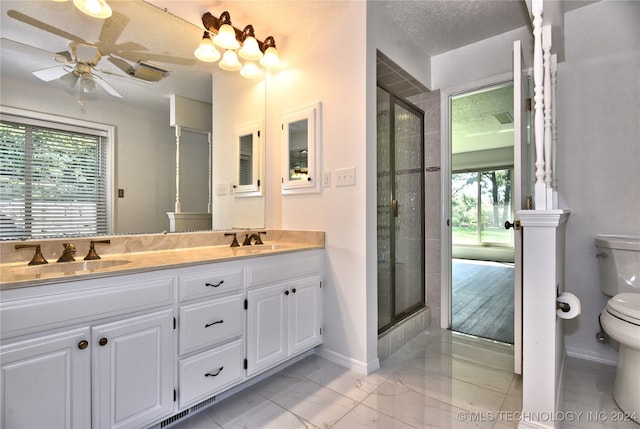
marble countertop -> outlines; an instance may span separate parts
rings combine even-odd
[[[294,236],[278,235],[279,241],[266,241],[261,245],[231,247],[227,244],[144,251],[102,254],[100,260],[84,261],[82,255],[76,255],[76,261],[58,263],[54,260],[44,265],[27,266],[27,261],[1,263],[0,268],[0,290],[26,287],[119,275],[153,271],[159,269],[172,269],[225,261],[235,260],[314,249],[324,249],[324,234],[320,233],[322,239],[316,239],[319,233],[314,233],[310,240],[305,240],[304,235],[297,231]],[[289,238],[293,241],[281,240]]]

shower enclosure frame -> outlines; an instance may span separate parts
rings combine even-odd
[[[377,89],[385,92],[389,98],[389,163],[390,169],[389,198],[381,203],[380,195],[378,198],[378,217],[377,221],[378,229],[378,334],[382,334],[404,319],[425,307],[426,295],[425,281],[426,277],[425,262],[425,157],[425,125],[424,120],[425,114],[422,110],[396,94],[387,87],[378,82]],[[395,153],[396,141],[395,109],[397,105],[420,119],[420,142],[419,147],[420,169],[419,190],[414,194],[419,197],[419,202],[415,205],[420,208],[419,222],[416,222],[414,233],[420,240],[420,254],[416,259],[420,261],[420,297],[411,305],[398,311],[396,304],[397,288],[404,285],[398,285],[396,267],[397,246],[396,225],[398,205],[396,158]],[[385,258],[381,258],[381,229],[385,226],[381,219],[381,206],[384,211],[387,204],[388,214],[388,241],[390,245],[388,262],[389,268],[389,318],[388,322],[381,325],[380,318],[382,306],[381,297],[381,287],[386,287],[385,282],[381,282],[381,267]],[[381,170],[378,162],[378,193],[380,193],[380,182]],[[380,141],[378,136],[376,149],[378,157],[380,155],[379,147]]]

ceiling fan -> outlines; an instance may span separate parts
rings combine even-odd
[[[102,56],[100,49],[94,45],[87,44],[79,42],[70,42],[68,52],[58,54],[54,57],[57,61],[66,63],[31,72],[40,79],[47,82],[59,79],[67,84],[72,88],[79,84],[83,93],[94,91],[96,84],[112,96],[120,98],[123,96],[98,73],[113,74],[104,70],[97,69],[97,66]]]

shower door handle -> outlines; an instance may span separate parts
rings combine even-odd
[[[391,208],[393,217],[398,217],[398,200],[394,199],[393,198]]]

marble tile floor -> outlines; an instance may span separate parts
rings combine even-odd
[[[521,409],[522,377],[513,374],[512,346],[430,327],[384,361],[378,371],[367,376],[347,369],[314,355],[300,361],[288,368],[231,397],[171,426],[175,429],[228,429],[243,428],[254,429],[323,428],[346,429],[369,428],[485,428],[490,429],[517,428],[517,415]],[[575,410],[594,408],[610,412],[615,405],[610,398],[611,367],[575,362],[567,370],[565,393],[565,408]],[[566,429],[578,427],[640,429],[634,423],[626,422],[623,426],[565,425]],[[594,392],[591,398],[586,391]]]

